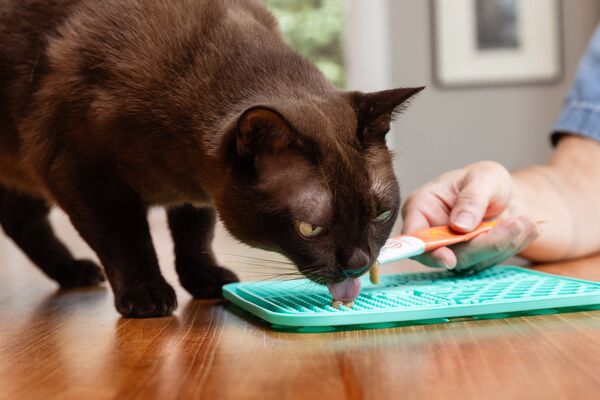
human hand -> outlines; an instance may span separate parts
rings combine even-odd
[[[463,168],[446,173],[416,190],[407,200],[402,211],[404,220],[403,233],[408,233],[435,226],[446,225],[459,232],[471,232],[485,219],[498,217],[502,215],[503,221],[491,230],[468,242],[438,249],[414,258],[429,267],[441,267],[460,272],[474,272],[499,263],[523,250],[539,235],[538,224],[529,216],[511,216],[508,209],[512,196],[512,179],[510,173],[500,164],[488,161],[471,164]]]

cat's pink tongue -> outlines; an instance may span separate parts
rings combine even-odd
[[[329,292],[330,292],[334,300],[345,302],[351,302],[355,300],[358,296],[361,290],[361,284],[359,279],[355,278],[348,278],[343,281],[336,283],[332,283],[328,285]]]

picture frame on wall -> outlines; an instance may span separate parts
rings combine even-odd
[[[432,13],[434,81],[438,86],[446,88],[459,87],[550,83],[560,80],[563,74],[562,43],[561,0],[431,0]]]

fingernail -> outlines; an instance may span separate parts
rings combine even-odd
[[[473,214],[466,212],[463,211],[458,214],[454,221],[454,225],[464,229],[470,229],[474,227],[475,221],[475,217]]]
[[[446,270],[451,270],[455,269],[456,265],[457,264],[454,264],[447,259],[445,258],[444,257],[441,261],[442,264],[444,268],[448,269]]]

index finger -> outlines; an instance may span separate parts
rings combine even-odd
[[[404,234],[417,231],[423,229],[430,228],[430,223],[423,213],[418,210],[412,210],[407,213],[403,218],[402,233]]]
[[[417,193],[410,197],[404,205],[402,209],[403,221],[402,233],[409,233],[439,225],[445,225],[449,223],[449,219],[448,210],[438,197],[433,195],[431,191]]]

